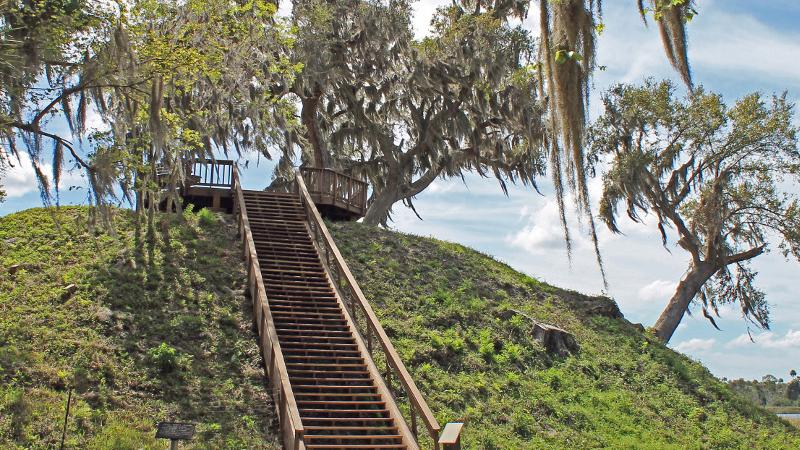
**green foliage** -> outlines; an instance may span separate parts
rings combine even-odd
[[[176,349],[163,342],[157,347],[150,348],[147,352],[147,358],[151,364],[162,373],[169,373],[174,371],[180,367],[185,365],[186,361],[179,353]]]
[[[752,403],[757,405],[771,408],[782,407],[796,407],[800,413],[800,381],[793,379],[786,382],[771,375],[765,375],[761,381],[753,380],[751,381],[742,379],[730,380],[728,383],[731,388],[743,397],[749,399]]]
[[[768,326],[768,307],[763,294],[753,283],[756,274],[747,262],[768,250],[767,236],[774,236],[782,253],[800,260],[800,210],[798,194],[786,188],[788,181],[800,179],[800,154],[797,150],[797,127],[793,122],[793,106],[784,95],[766,99],[756,93],[745,96],[729,108],[721,97],[698,88],[684,99],[677,96],[673,83],[648,80],[643,86],[617,85],[604,96],[605,112],[591,128],[592,160],[608,161],[600,207],[600,216],[612,231],[618,232],[618,217],[628,217],[639,223],[646,213],[654,213],[665,246],[670,228],[677,234],[677,243],[691,255],[690,275],[697,275],[701,289],[694,287],[686,303],[696,294],[708,317],[725,303],[739,303],[744,317],[762,326]]]
[[[390,232],[354,223],[330,225],[333,235],[375,311],[440,423],[465,420],[464,448],[509,449],[618,448],[622,449],[745,448],[793,449],[800,445],[800,435],[779,419],[737,395],[699,364],[663,346],[652,335],[644,334],[627,321],[600,316],[593,311],[614,309],[610,299],[589,297],[555,288],[511,269],[506,265],[457,244]],[[552,356],[531,336],[531,324],[525,315],[572,332],[582,348],[578,354],[562,358]]]
[[[197,214],[200,224],[205,227],[209,227],[215,225],[217,221],[216,215],[210,210],[206,208],[202,208]]]
[[[156,421],[181,420],[198,423],[198,434],[191,444],[196,448],[278,448],[278,440],[273,427],[276,419],[264,381],[260,355],[251,326],[250,308],[242,293],[246,279],[234,230],[210,212],[187,212],[183,218],[156,215],[156,237],[152,251],[137,246],[136,219],[131,211],[112,210],[115,235],[97,228],[85,208],[62,207],[56,210],[34,209],[0,218],[0,268],[20,264],[16,274],[0,273],[0,367],[0,448],[58,448],[68,389],[74,392],[65,447],[97,449],[118,448],[164,448],[164,442],[154,440]],[[62,297],[63,287],[75,283],[79,289],[69,298]],[[200,225],[205,220],[214,226]]]

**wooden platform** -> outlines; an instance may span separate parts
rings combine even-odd
[[[321,215],[329,220],[357,220],[365,215],[367,207],[367,183],[363,181],[332,169],[303,168],[299,170],[307,184],[309,192]],[[185,187],[181,188],[181,194],[185,204],[191,204],[198,208],[208,208],[229,213],[233,211],[233,171],[237,170],[233,160],[207,160],[194,161],[187,170],[190,174]]]

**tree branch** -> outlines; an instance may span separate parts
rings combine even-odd
[[[767,244],[763,244],[743,252],[738,253],[733,255],[727,256],[724,261],[725,265],[742,262],[753,258],[762,254],[765,250]]]

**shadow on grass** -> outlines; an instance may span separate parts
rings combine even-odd
[[[254,445],[253,436],[260,444],[276,442],[277,419],[266,385],[256,338],[252,330],[252,310],[242,291],[246,280],[234,231],[222,218],[201,225],[190,212],[185,218],[158,216],[159,236],[153,249],[147,256],[133,244],[141,240],[133,238],[126,254],[107,267],[97,267],[93,281],[107,292],[104,305],[110,312],[105,321],[106,333],[112,336],[133,366],[136,376],[129,395],[154,398],[164,404],[160,417],[153,417],[152,421],[174,420],[198,423],[199,438],[207,443],[226,442],[225,446]],[[166,344],[166,363],[158,364],[155,358],[161,345]]]

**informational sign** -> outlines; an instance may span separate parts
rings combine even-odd
[[[191,423],[167,422],[159,422],[157,428],[156,438],[170,439],[173,440],[191,440],[195,432],[195,424]]]

